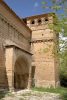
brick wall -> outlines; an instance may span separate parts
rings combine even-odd
[[[28,52],[30,52],[30,45],[31,31],[24,23],[25,22],[20,21],[22,20],[18,18],[14,13],[15,12],[12,12],[8,6],[3,2],[0,2],[0,88],[3,87],[4,88],[8,87],[9,84],[8,83],[7,74],[6,76],[6,71],[5,60],[6,62],[5,55],[5,45],[14,45],[18,46]]]
[[[32,30],[32,35],[31,46],[31,50],[33,54],[32,61],[32,66],[35,66],[35,71],[34,80],[35,80],[34,82],[36,87],[49,87],[53,86],[53,87],[57,86],[59,82],[58,69],[58,64],[60,64],[56,61],[58,61],[58,58],[55,53],[57,50],[56,45],[58,37],[56,37],[56,35],[53,29],[49,28],[51,27],[49,26],[53,24],[53,20],[54,20],[52,15],[50,14],[46,14],[42,15],[29,17],[27,19],[27,24]]]

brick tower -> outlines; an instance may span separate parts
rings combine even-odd
[[[51,15],[53,14],[42,14],[44,15],[40,15],[28,17],[26,18],[27,24],[32,31],[31,49],[32,53],[33,53],[32,60],[32,73],[31,71],[32,83],[37,87],[51,87],[51,86],[55,87],[59,85],[58,67],[58,58],[56,54],[57,54],[57,49],[56,47],[58,46],[57,42],[58,44],[57,39],[58,41],[58,36],[53,29],[49,28],[51,24],[52,25],[54,22],[54,18],[55,14]]]

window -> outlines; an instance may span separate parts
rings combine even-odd
[[[41,19],[39,19],[38,22],[38,24],[41,24]]]
[[[44,36],[44,34],[41,35]]]
[[[48,21],[48,18],[45,18],[45,21]]]
[[[31,24],[35,24],[35,23],[34,19],[32,22],[31,20]]]

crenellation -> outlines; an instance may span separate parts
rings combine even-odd
[[[30,27],[35,27],[35,24],[37,26],[41,25],[45,25],[48,24],[53,23],[52,18],[53,17],[42,17],[38,18],[33,18],[27,21],[27,25]]]
[[[33,22],[34,20],[34,24],[32,25],[38,25],[38,19],[34,19]],[[31,24],[32,24],[32,23],[31,22]]]
[[[45,18],[43,17],[40,19],[42,20],[42,24],[45,24],[45,20],[44,22]]]

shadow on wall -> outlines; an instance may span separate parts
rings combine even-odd
[[[27,88],[28,84],[29,72],[29,66],[27,61],[28,60],[22,57],[20,57],[16,60],[15,65],[14,69],[15,67],[14,72],[14,88],[17,89],[23,89]]]

